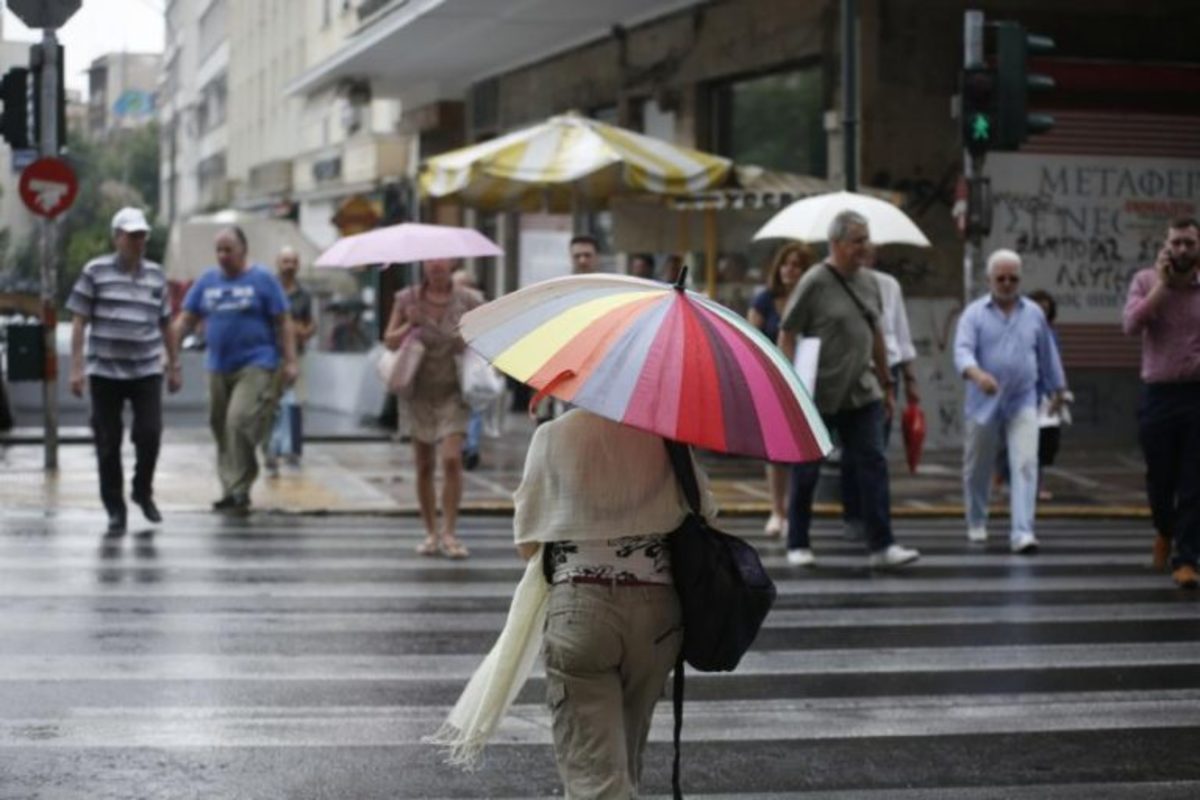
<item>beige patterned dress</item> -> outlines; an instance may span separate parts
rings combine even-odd
[[[411,436],[414,441],[433,444],[450,435],[462,435],[466,433],[470,412],[462,397],[459,381],[458,355],[459,349],[459,323],[463,314],[481,304],[482,296],[471,290],[454,288],[447,305],[443,306],[432,303],[426,298],[423,286],[405,288],[397,293],[394,302],[405,313],[413,304],[420,304],[425,321],[417,329],[426,350],[414,379],[413,393],[407,404]]]

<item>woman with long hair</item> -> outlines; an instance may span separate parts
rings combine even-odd
[[[769,270],[767,286],[756,294],[747,313],[747,320],[773,342],[777,341],[781,318],[789,298],[802,277],[814,260],[813,254],[806,244],[789,242],[776,252]],[[786,466],[767,464],[767,477],[772,511],[763,531],[773,538],[782,536],[787,517],[787,498],[789,479],[789,470]]]
[[[456,536],[457,515],[462,494],[463,440],[468,428],[470,412],[462,397],[456,356],[464,350],[465,344],[458,332],[459,321],[467,311],[481,304],[482,298],[473,290],[455,287],[452,280],[454,260],[439,259],[422,262],[422,283],[397,292],[383,341],[390,350],[398,349],[408,335],[419,336],[426,349],[414,378],[412,395],[407,404],[416,471],[416,492],[426,535],[416,551],[423,555],[442,555],[454,559],[466,558],[470,553]],[[435,473],[438,460],[442,465],[443,481],[441,495],[442,525],[438,527],[438,501],[435,482]]]

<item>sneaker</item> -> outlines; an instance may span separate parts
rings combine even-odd
[[[140,507],[144,517],[148,521],[156,524],[162,522],[162,516],[152,498],[148,495],[144,496],[132,495],[131,500]]]
[[[1032,554],[1038,552],[1039,544],[1035,536],[1031,533],[1026,533],[1020,535],[1011,542],[1011,551],[1016,554]]]
[[[1195,567],[1190,564],[1182,564],[1173,571],[1172,577],[1178,587],[1183,588],[1196,588],[1200,582],[1200,578]]]
[[[815,565],[815,558],[811,549],[805,548],[788,550],[786,558],[789,565],[806,567]]]
[[[767,537],[774,538],[780,537],[783,531],[784,521],[783,517],[773,512],[769,517],[764,527],[764,532]]]
[[[970,543],[982,544],[987,542],[988,534],[986,527],[968,527],[967,534],[967,538]]]
[[[872,552],[869,556],[869,567],[887,569],[906,565],[916,561],[920,556],[919,551],[896,544],[892,544],[880,551]]]
[[[1154,570],[1158,572],[1164,572],[1168,571],[1169,560],[1171,551],[1172,540],[1169,538],[1160,534],[1156,534],[1154,540],[1152,554],[1152,565]]]
[[[280,476],[280,472],[278,459],[274,458],[269,458],[264,461],[264,467],[268,478],[277,478]]]
[[[478,452],[474,451],[470,451],[464,454],[463,461],[464,469],[467,471],[473,471],[480,465],[480,456]]]

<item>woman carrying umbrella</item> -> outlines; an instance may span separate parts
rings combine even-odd
[[[787,301],[793,290],[814,259],[811,251],[805,244],[791,243],[780,248],[776,253],[769,271],[767,286],[756,294],[747,313],[748,321],[773,343],[777,340],[780,322]],[[787,497],[790,469],[785,466],[768,463],[767,468],[768,487],[770,492],[772,512],[764,528],[766,535],[773,538],[781,536],[787,517]]]
[[[422,281],[418,286],[405,288],[396,294],[384,341],[389,350],[397,350],[408,335],[420,336],[425,352],[413,380],[413,394],[407,402],[416,470],[416,492],[427,536],[416,550],[423,555],[441,554],[454,559],[467,558],[469,553],[456,536],[457,515],[462,493],[462,445],[469,421],[469,409],[462,398],[456,357],[466,346],[458,331],[459,322],[464,313],[481,304],[482,298],[473,290],[454,287],[451,276],[456,262],[450,259],[433,259],[422,262]],[[438,528],[438,509],[435,475],[437,461],[441,462],[443,477],[441,496],[442,526]]]
[[[525,682],[544,640],[548,700],[553,720],[556,757],[569,797],[636,797],[643,749],[654,704],[681,643],[681,615],[664,536],[679,526],[689,509],[662,439],[779,462],[813,461],[828,453],[832,444],[815,408],[782,354],[744,319],[706,297],[685,290],[686,271],[674,286],[625,276],[590,274],[550,280],[501,297],[464,317],[461,332],[473,348],[504,373],[576,408],[535,431],[515,501],[515,542],[528,562],[501,635],[469,682],[441,730],[428,740],[449,747],[451,763],[473,764]],[[716,513],[703,471],[696,470],[703,516]]]
[[[637,797],[643,751],[653,711],[682,643],[681,608],[673,585],[667,537],[683,520],[688,510],[660,437],[577,409],[537,428],[528,452],[523,480],[515,496],[515,537],[520,554],[528,560],[546,548],[550,584],[544,633],[547,702],[551,711],[556,761],[569,798]],[[697,468],[706,518],[716,514],[703,471]]]

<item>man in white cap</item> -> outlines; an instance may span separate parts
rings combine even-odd
[[[87,383],[91,400],[91,422],[98,462],[101,499],[108,514],[107,536],[123,535],[127,522],[121,456],[123,433],[122,411],[127,400],[132,408],[131,439],[135,448],[136,460],[131,496],[149,522],[161,523],[161,515],[153,500],[153,477],[160,446],[162,426],[162,386],[165,367],[169,389],[176,392],[181,384],[179,357],[167,333],[171,314],[165,275],[160,266],[143,258],[150,227],[141,209],[126,206],[114,215],[111,227],[115,252],[91,260],[84,266],[68,300],[67,308],[74,316],[71,343],[70,389],[81,398]],[[85,366],[85,329],[87,342]]]

